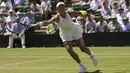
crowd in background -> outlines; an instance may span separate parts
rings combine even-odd
[[[85,18],[81,16],[77,17],[79,18],[75,17],[74,18],[74,22],[75,20],[78,24],[79,22],[80,27],[84,28],[83,29],[84,34],[85,33],[89,33],[104,32],[130,32],[130,9],[129,4],[127,5],[126,1],[129,2],[129,0],[81,0],[80,2],[72,4],[74,5],[72,6],[87,5],[85,6],[90,5],[89,9],[87,10],[85,10],[89,13],[88,17]],[[69,10],[74,10],[79,11],[73,8]],[[83,10],[81,9],[78,10],[81,11]]]
[[[88,13],[86,17],[81,16],[75,17],[72,18],[72,19],[76,24],[78,26],[82,28],[83,33],[87,33],[108,32],[130,32],[130,13],[129,0],[81,0],[77,3],[73,3],[72,5],[73,6],[69,8],[68,11],[84,11],[84,10]],[[21,38],[22,47],[25,48],[25,38],[24,34],[20,34],[22,31],[22,29],[24,29],[22,25],[32,25],[37,23],[37,22],[50,19],[52,16],[52,9],[56,7],[54,6],[57,4],[52,4],[55,2],[52,2],[53,0],[1,0],[0,7],[0,34],[2,35],[9,36],[9,44],[8,48],[11,48],[13,44],[13,39],[17,37],[17,38]],[[47,27],[46,33],[49,34],[55,34],[60,31],[58,31],[57,23],[52,23],[51,25],[50,23]],[[10,32],[11,29],[11,31],[15,32],[20,33],[16,35],[12,35],[12,32]],[[66,2],[71,0],[54,0],[55,1],[60,2],[58,1],[62,1]],[[32,28],[28,29],[32,31],[29,32],[35,32],[33,31],[37,28]],[[80,8],[80,7],[81,6],[85,6],[89,7],[85,9]],[[36,18],[38,18],[38,20],[36,20],[35,15],[39,14],[37,15],[40,15]],[[76,6],[78,6],[79,8],[75,9]],[[28,4],[25,3],[28,1]],[[42,18],[39,17],[43,16],[42,17]]]

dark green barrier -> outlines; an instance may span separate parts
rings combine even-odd
[[[96,46],[126,46],[130,45],[130,33],[95,33],[91,34],[83,34],[84,39],[86,46],[93,46],[91,45]],[[39,33],[34,33],[32,34],[27,34],[26,37],[26,46],[29,47],[36,47],[51,46],[58,46],[63,44],[58,34],[54,35],[47,35]],[[8,37],[2,36],[0,36],[0,47],[7,47],[8,45]],[[15,40],[14,43],[15,44],[20,44],[20,41]]]

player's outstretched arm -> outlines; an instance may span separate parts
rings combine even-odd
[[[58,23],[59,22],[59,18],[58,15],[53,16],[50,20],[45,20],[41,22],[39,23],[41,24],[36,24],[42,26],[44,25],[45,26],[52,23],[57,22]]]

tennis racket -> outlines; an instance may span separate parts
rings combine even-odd
[[[9,25],[5,26],[5,27],[9,33],[10,32],[18,35],[20,34],[24,34],[25,32],[26,31],[30,28],[34,26],[33,24],[28,25],[22,24],[20,25],[23,25],[24,29],[22,29],[21,33],[16,32],[11,29],[12,27],[7,26]]]

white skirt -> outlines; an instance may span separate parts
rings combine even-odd
[[[71,31],[67,31],[67,33],[66,33],[62,30],[60,30],[60,38],[61,38],[63,42],[68,41],[78,40],[78,39],[82,38],[82,29],[79,27],[75,28],[75,29]]]

